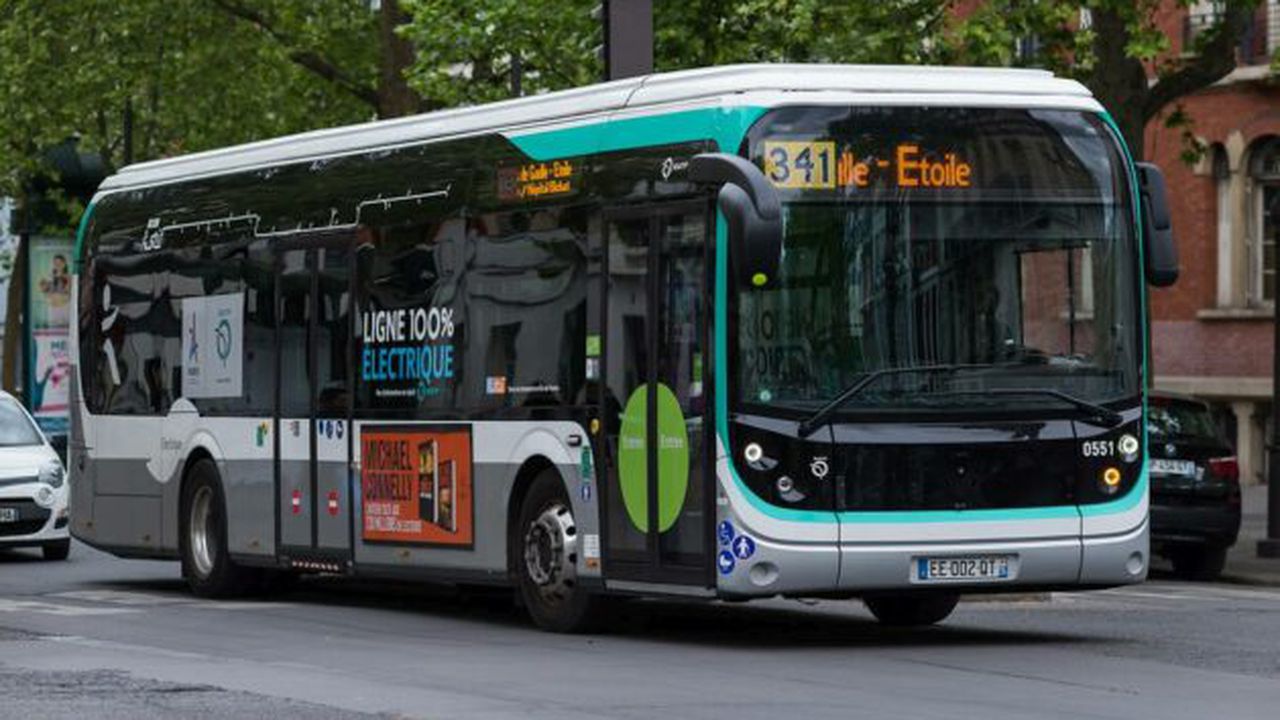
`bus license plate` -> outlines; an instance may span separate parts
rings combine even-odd
[[[7,507],[0,507],[0,522],[6,523],[17,522],[19,518],[17,508]]]
[[[922,583],[979,580],[1012,580],[1012,556],[1006,555],[994,556],[967,556],[930,558],[926,557],[915,558],[916,567],[913,576],[913,581]]]

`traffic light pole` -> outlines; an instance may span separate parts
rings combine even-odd
[[[597,10],[603,23],[604,36],[603,53],[605,80],[613,80],[653,73],[653,23],[652,0],[603,0]]]

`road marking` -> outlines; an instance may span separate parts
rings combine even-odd
[[[172,604],[179,604],[190,600],[182,598],[148,593],[108,590],[82,590],[56,593],[47,596],[92,603],[132,606],[152,606]]]
[[[79,616],[91,616],[136,613],[139,609],[118,607],[113,608],[103,607],[90,607],[66,605],[30,600],[17,600],[6,598],[0,598],[0,612],[29,612],[68,617]]]

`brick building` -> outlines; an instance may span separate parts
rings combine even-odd
[[[1189,129],[1206,150],[1200,161],[1190,166],[1182,157],[1184,128],[1167,128],[1157,119],[1147,128],[1145,156],[1163,167],[1169,183],[1182,273],[1177,286],[1151,293],[1154,386],[1210,400],[1236,442],[1243,482],[1261,482],[1265,477],[1265,439],[1270,437],[1277,256],[1280,239],[1280,77],[1270,65],[1280,46],[1280,0],[1262,0],[1238,47],[1238,68],[1220,82],[1180,101],[1192,123]],[[1169,0],[1160,24],[1173,42],[1173,52],[1182,52],[1196,33],[1214,22],[1214,2],[1200,2],[1184,8]]]

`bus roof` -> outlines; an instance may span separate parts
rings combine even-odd
[[[871,94],[903,100],[915,95],[922,100],[949,96],[1017,98],[1042,105],[1097,106],[1087,88],[1073,80],[1058,78],[1048,71],[1024,69],[910,66],[754,64],[723,66],[649,75],[488,104],[320,130],[127,166],[103,182],[100,192],[135,188],[262,167],[488,132],[533,130],[542,125],[562,126],[578,121],[597,121],[617,110],[719,101],[727,105],[742,104],[763,93],[840,93]]]

